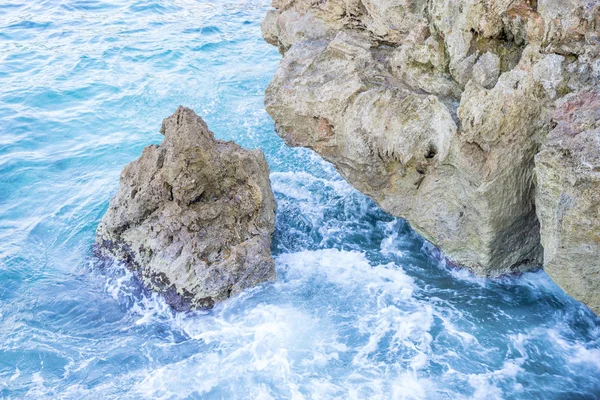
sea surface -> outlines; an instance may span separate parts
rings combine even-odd
[[[600,320],[585,307],[563,293],[542,271],[487,281],[447,266],[438,251],[411,230],[406,222],[382,213],[374,203],[344,182],[332,167],[309,150],[289,148],[279,139],[263,106],[263,94],[281,55],[261,39],[259,24],[269,5],[269,0],[0,0],[0,399],[596,399],[600,398]],[[149,144],[161,142],[160,125],[181,104],[192,108],[205,119],[218,138],[234,140],[246,147],[262,148],[269,162],[278,208],[273,250],[277,266],[278,280],[247,291],[207,312],[175,313],[160,298],[144,291],[124,267],[101,268],[90,253],[96,227],[117,188],[120,170]]]

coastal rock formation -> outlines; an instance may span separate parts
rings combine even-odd
[[[536,207],[541,224],[544,252],[544,267],[553,280],[569,293],[586,304],[599,315],[600,313],[600,216],[600,87],[567,96],[559,101],[552,121],[557,125],[550,133],[541,151],[535,158],[537,181]]]
[[[271,236],[274,231],[275,203],[269,180],[269,169],[261,150],[246,150],[234,143],[217,140],[201,118],[190,109],[179,107],[173,115],[163,121],[161,132],[165,139],[159,146],[151,145],[145,148],[140,158],[127,165],[121,173],[120,186],[97,230],[96,249],[101,256],[109,256],[125,262],[140,278],[147,288],[163,293],[168,303],[178,310],[212,307],[215,303],[243,290],[275,277],[274,262],[270,253]]]
[[[284,56],[266,92],[265,104],[276,125],[277,132],[291,145],[309,147],[334,164],[344,178],[376,201],[386,212],[406,218],[420,234],[443,249],[450,260],[486,277],[541,266],[544,252],[535,198],[535,157],[553,126],[552,117],[557,100],[569,93],[577,92],[600,81],[600,6],[597,1],[581,0],[275,0],[262,25],[264,39],[277,47]],[[599,259],[590,263],[588,270],[600,271]],[[563,268],[570,269],[571,260]]]

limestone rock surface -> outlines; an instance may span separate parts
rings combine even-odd
[[[96,251],[100,256],[115,258],[124,262],[136,273],[147,288],[162,293],[169,304],[180,311],[195,308],[210,308],[217,302],[248,288],[275,277],[274,263],[270,250],[276,207],[269,179],[269,169],[261,150],[246,150],[234,143],[217,140],[201,118],[190,109],[179,107],[173,115],[163,121],[161,131],[165,140],[159,145],[150,145],[144,149],[141,157],[127,165],[121,173],[120,186],[97,230]]]
[[[262,25],[264,39],[278,47],[283,57],[266,93],[265,106],[275,122],[277,132],[291,145],[311,148],[333,164],[352,185],[375,200],[387,212],[407,219],[416,231],[443,249],[449,259],[482,275],[490,276],[542,266],[546,229],[541,232],[537,209],[535,156],[545,144],[553,126],[552,117],[557,101],[569,93],[576,93],[600,82],[600,5],[598,0],[275,0]],[[599,268],[599,261],[591,260],[590,268]]]
[[[556,126],[549,134],[548,139],[535,159],[538,184],[536,200],[537,211],[541,224],[545,269],[552,279],[574,297],[585,303],[600,316],[600,88],[596,87],[567,96],[560,101],[554,113],[554,122]]]

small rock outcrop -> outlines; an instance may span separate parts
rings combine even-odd
[[[277,132],[291,145],[311,148],[333,164],[352,185],[375,200],[387,213],[406,218],[418,233],[442,248],[449,259],[481,275],[490,276],[542,266],[550,240],[545,213],[536,209],[536,182],[544,167],[563,168],[558,161],[550,163],[543,154],[554,149],[549,133],[553,128],[552,117],[558,101],[567,94],[575,94],[600,83],[600,2],[596,0],[373,0],[274,0],[262,24],[264,40],[278,47],[283,57],[266,93],[265,104],[276,125]],[[600,260],[589,259],[585,272],[565,256],[561,268],[597,282]],[[581,186],[573,188],[583,200],[592,194]],[[587,240],[591,252],[598,250],[597,244]],[[558,179],[569,172],[555,172],[552,179]],[[584,299],[564,285],[567,292]],[[534,159],[543,148],[537,164]]]
[[[276,206],[269,179],[269,168],[261,150],[246,150],[234,143],[216,140],[204,121],[190,109],[179,107],[173,115],[163,121],[161,131],[165,140],[159,145],[150,145],[144,149],[141,157],[127,165],[121,173],[120,186],[97,230],[96,251],[100,256],[115,258],[125,263],[137,273],[146,288],[162,293],[169,304],[176,309],[211,308],[214,303],[262,282],[274,279],[275,271],[270,249],[274,225]]]

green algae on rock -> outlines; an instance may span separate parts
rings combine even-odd
[[[160,146],[152,145],[145,148],[140,158],[127,165],[121,173],[120,186],[97,230],[96,251],[100,256],[115,258],[126,263],[139,276],[145,287],[162,293],[169,304],[176,309],[211,308],[214,304],[259,283],[274,279],[275,271],[270,249],[274,227],[276,206],[269,178],[269,168],[261,150],[246,150],[234,143],[217,140],[201,118],[190,109],[179,107],[173,115],[163,121],[161,132],[165,137]]]

